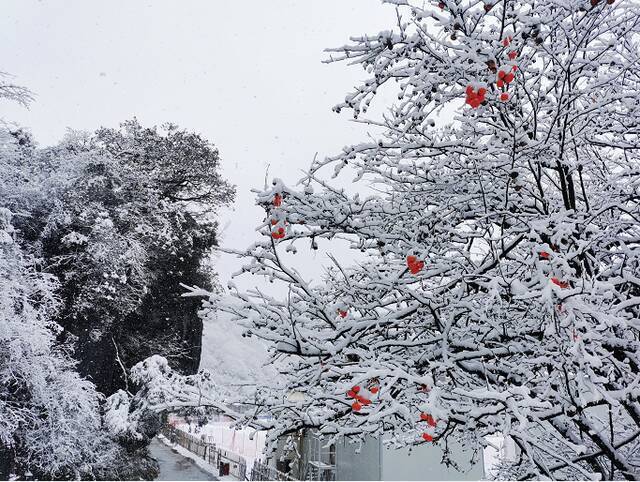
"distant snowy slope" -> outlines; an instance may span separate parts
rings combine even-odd
[[[271,367],[264,366],[268,359],[268,353],[263,343],[256,338],[242,337],[243,328],[230,319],[231,315],[220,311],[210,311],[204,318],[201,361],[200,368],[206,369],[212,373],[213,379],[218,386],[227,390],[231,396],[241,391],[244,393],[253,391],[254,386],[273,376]]]

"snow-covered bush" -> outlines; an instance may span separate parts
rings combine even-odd
[[[361,66],[369,76],[335,110],[350,109],[355,118],[372,126],[372,140],[346,147],[338,156],[314,162],[300,189],[277,182],[257,198],[268,214],[261,228],[265,240],[237,253],[247,260],[243,272],[273,280],[287,288],[282,298],[262,292],[235,292],[242,306],[229,308],[252,334],[269,342],[288,392],[302,395],[289,398],[276,391],[264,396],[264,410],[277,416],[278,434],[313,426],[328,434],[355,436],[392,433],[396,444],[443,443],[451,436],[484,444],[488,435],[505,434],[520,448],[520,458],[503,467],[503,476],[523,478],[640,478],[640,458],[637,454],[640,419],[638,376],[640,365],[640,167],[638,133],[640,115],[639,4],[631,0],[588,0],[508,1],[446,0],[439,2],[389,0],[397,9],[392,30],[351,39],[351,44],[331,51],[331,59]],[[289,263],[283,253],[344,240],[362,261],[334,264],[321,284],[311,284]],[[366,197],[348,193],[323,178],[327,167],[336,175],[350,173],[380,193]],[[362,119],[379,92],[398,96],[383,115]]]
[[[15,241],[10,212],[0,207],[0,447],[12,455],[13,469],[20,473],[29,471],[41,477],[58,478],[96,477],[115,462],[117,447],[101,429],[100,400],[93,384],[79,377],[67,346],[56,346],[55,338],[60,329],[52,320],[59,303],[54,295],[56,284],[53,277],[37,272],[32,260],[25,256]]]

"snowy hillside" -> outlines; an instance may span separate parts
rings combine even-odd
[[[267,349],[261,340],[253,337],[243,337],[242,334],[244,329],[231,319],[231,315],[220,311],[211,311],[204,318],[201,361],[199,369],[205,369],[211,372],[216,386],[228,388],[228,395],[255,389],[255,385],[273,376],[274,372],[272,368],[264,365],[268,359]]]

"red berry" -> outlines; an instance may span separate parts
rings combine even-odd
[[[509,73],[505,75],[504,80],[507,83],[511,83],[514,79],[514,75],[513,73]]]
[[[508,55],[509,59],[513,60],[514,59],[517,57],[517,52],[515,51],[510,51]]]
[[[417,261],[417,257],[412,255],[408,255],[410,256],[407,256],[407,266],[410,267],[416,263]]]
[[[500,80],[497,80],[496,85],[498,88],[502,88],[504,85],[504,81],[502,79],[498,79]]]
[[[510,45],[512,38],[510,35],[509,37],[505,38],[502,43],[504,47],[508,47]]]
[[[420,272],[423,268],[424,266],[424,262],[422,261],[418,261],[410,266],[409,269],[412,274],[416,274]]]
[[[498,73],[498,77],[499,79],[503,79],[505,77],[506,73],[504,70],[500,70]]]
[[[353,410],[357,412],[361,410],[362,406],[359,402],[356,401],[351,405]]]
[[[370,392],[373,394],[377,394],[379,390],[379,388],[374,386],[375,387],[371,387]]]
[[[505,92],[501,94],[500,99],[502,101],[508,101],[509,99],[509,94]]]
[[[486,88],[479,88],[478,90],[478,94],[480,97],[484,97],[487,91]]]
[[[352,390],[348,390],[350,391],[347,391],[347,397],[350,398],[354,398],[356,397],[356,393]]]
[[[348,314],[347,311],[343,310],[338,310],[339,316],[343,318],[346,318]]]
[[[512,68],[513,73],[514,72],[517,71],[518,68],[515,64]]]
[[[353,392],[358,393],[360,390],[360,386],[356,386],[358,385],[352,387]]]
[[[433,416],[429,414],[425,413],[421,413],[420,416],[421,420],[427,422],[430,426],[434,427],[438,424],[437,423]]]
[[[440,9],[444,9],[446,5],[444,5],[446,4],[442,1],[438,3],[438,5]]]
[[[273,199],[273,205],[276,207],[280,207],[282,203],[282,196],[278,193],[276,193]]]
[[[277,225],[278,221],[274,219],[271,220],[271,225],[273,226]]]
[[[433,437],[429,434],[427,433],[423,433],[422,436],[423,439],[428,442],[432,442],[433,441]]]
[[[549,253],[545,251],[541,251],[539,254],[540,258],[543,259],[548,259],[550,258],[550,254]]]
[[[552,278],[551,279],[552,283],[556,284],[558,286],[563,289],[567,288],[569,287],[569,283],[566,281],[562,281],[557,278],[558,277],[554,277]]]

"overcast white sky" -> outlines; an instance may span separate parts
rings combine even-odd
[[[233,210],[221,214],[222,245],[244,248],[256,238],[254,228],[262,219],[262,211],[254,207],[250,189],[263,184],[266,165],[270,165],[269,173],[291,183],[299,179],[316,151],[321,156],[332,154],[345,145],[362,139],[364,128],[349,121],[349,113],[338,115],[330,110],[365,75],[360,69],[342,64],[322,64],[325,48],[346,44],[349,35],[373,33],[389,28],[395,20],[394,10],[376,0],[226,0],[174,1],[3,0],[0,21],[0,70],[13,74],[16,82],[33,90],[37,96],[29,111],[5,102],[0,103],[0,116],[30,128],[42,145],[56,143],[68,128],[92,130],[101,125],[112,126],[135,115],[145,126],[170,121],[203,134],[220,149],[225,176],[239,188]],[[216,262],[223,282],[238,268],[238,261],[224,256]]]

